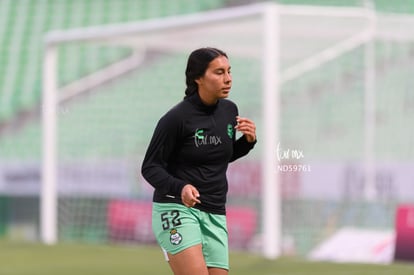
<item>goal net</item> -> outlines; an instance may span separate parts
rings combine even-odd
[[[47,244],[61,240],[99,242],[155,243],[151,228],[151,204],[152,188],[140,175],[141,162],[157,121],[167,110],[183,98],[185,86],[184,71],[188,54],[198,47],[215,46],[228,53],[232,67],[233,86],[230,98],[238,104],[240,114],[254,120],[257,125],[259,142],[250,155],[229,166],[228,222],[231,248],[260,249],[268,258],[284,253],[306,253],[335,230],[344,226],[392,228],[392,207],[404,196],[414,199],[412,190],[402,181],[397,194],[396,183],[387,181],[387,171],[397,172],[395,165],[409,178],[407,166],[412,159],[414,148],[408,144],[413,131],[402,126],[413,117],[413,97],[408,89],[414,85],[411,76],[414,53],[412,29],[414,22],[412,18],[389,17],[376,14],[369,9],[289,6],[270,4],[258,4],[190,15],[125,24],[49,32],[45,41],[43,123],[42,237]],[[390,215],[380,220],[372,210],[379,206]],[[403,109],[396,108],[400,102],[405,104]]]

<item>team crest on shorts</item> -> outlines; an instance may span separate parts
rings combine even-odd
[[[177,229],[173,228],[172,230],[171,228],[170,235],[170,240],[171,244],[176,245],[180,244],[182,241],[182,235],[179,233],[178,233]]]

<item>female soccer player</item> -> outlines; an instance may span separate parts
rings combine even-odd
[[[229,269],[228,238],[225,206],[228,187],[226,173],[229,163],[245,155],[253,148],[256,141],[255,123],[250,120],[239,116],[237,106],[227,98],[230,92],[232,83],[231,68],[226,53],[216,48],[201,48],[192,52],[188,58],[186,72],[186,89],[184,99],[170,110],[159,120],[148,148],[142,166],[142,175],[154,188],[152,221],[153,231],[169,262],[172,271],[177,275],[226,275]],[[236,140],[234,131],[240,131],[243,135]]]

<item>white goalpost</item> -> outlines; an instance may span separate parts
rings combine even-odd
[[[40,239],[47,244],[55,244],[62,235],[73,235],[78,224],[94,218],[97,224],[87,225],[96,231],[81,234],[89,235],[102,234],[110,240],[110,202],[128,202],[136,197],[149,201],[151,191],[136,171],[155,122],[162,112],[182,98],[178,91],[184,91],[183,76],[185,58],[195,47],[214,46],[228,52],[232,64],[234,86],[231,98],[239,105],[240,112],[253,118],[257,123],[259,141],[253,153],[229,169],[229,203],[254,210],[261,225],[256,225],[255,219],[233,227],[250,235],[242,248],[259,249],[263,256],[270,259],[279,257],[295,234],[284,228],[283,199],[292,197],[283,190],[291,188],[284,185],[306,179],[311,173],[288,173],[281,171],[280,166],[294,164],[291,151],[304,151],[303,162],[318,163],[331,153],[320,144],[338,149],[338,162],[358,159],[365,167],[364,195],[366,199],[375,200],[375,151],[376,53],[375,40],[379,37],[390,40],[398,39],[400,33],[391,31],[396,18],[380,17],[373,10],[365,8],[286,6],[268,2],[206,12],[137,22],[48,32],[44,41],[42,123],[43,136]],[[331,109],[347,108],[330,93],[363,99],[362,115],[357,117],[362,131],[353,131],[352,124],[343,123],[349,133],[340,139]],[[354,140],[363,140],[361,156],[348,154]],[[129,233],[142,239],[142,233],[147,224],[133,227]],[[280,142],[285,149],[285,159],[280,159],[278,152]],[[344,120],[351,120],[359,112],[352,109]],[[98,216],[91,205],[96,204],[103,205]],[[59,228],[60,221],[65,222],[67,216],[69,228]],[[83,199],[82,203],[69,201],[74,197]],[[66,112],[62,113],[59,108],[64,104]],[[252,226],[254,233],[246,230]],[[354,71],[364,72],[355,76]],[[378,24],[386,27],[379,30]]]
[[[54,244],[57,240],[57,194],[56,187],[57,183],[56,144],[56,131],[57,107],[58,103],[57,98],[57,74],[56,76],[57,50],[53,47],[48,46],[45,50],[43,73],[43,103],[42,110],[43,132],[42,148],[43,146],[42,163],[42,174],[41,197],[41,227],[42,241],[47,244]]]

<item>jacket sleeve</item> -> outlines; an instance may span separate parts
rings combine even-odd
[[[236,134],[234,134],[233,137],[233,154],[230,160],[230,162],[232,162],[248,154],[251,149],[253,149],[257,141],[251,142],[251,143],[247,141],[246,137],[243,135],[239,138],[236,141]],[[238,110],[237,105],[233,104],[232,102],[233,106],[234,117],[238,116]]]
[[[160,194],[165,195],[169,194],[175,196],[181,194],[182,189],[186,183],[185,181],[175,177],[168,172],[168,162],[176,146],[177,142],[180,138],[179,134],[180,130],[180,121],[167,113],[167,115],[163,116],[158,123],[146,152],[141,168],[141,172],[143,176]]]
[[[254,148],[255,145],[257,141],[256,139],[254,142],[248,142],[245,136],[243,135],[233,143],[233,154],[231,160],[230,158],[230,162],[234,161],[248,154],[249,151]]]

